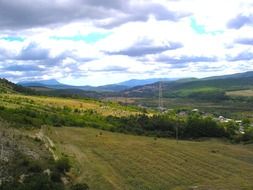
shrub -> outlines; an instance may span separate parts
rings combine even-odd
[[[72,185],[70,189],[71,190],[89,190],[89,188],[87,184],[83,183],[79,183],[79,184]]]
[[[68,172],[70,170],[71,166],[68,158],[67,157],[64,157],[60,158],[60,159],[56,161],[56,165],[55,166],[58,171],[62,173]]]

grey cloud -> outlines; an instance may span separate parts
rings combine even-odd
[[[89,71],[102,72],[127,72],[128,70],[128,68],[119,66],[109,66],[109,67],[98,69],[89,69]]]
[[[5,49],[0,48],[0,61],[3,60],[5,60],[8,56],[7,57],[8,53]]]
[[[196,56],[182,56],[178,58],[174,58],[169,56],[161,56],[157,58],[156,61],[171,64],[171,67],[174,68],[181,68],[185,67],[189,65],[189,63],[193,63],[208,62],[216,62],[218,58],[214,57]]]
[[[74,52],[68,51],[64,52],[56,57],[50,57],[48,50],[40,47],[35,43],[31,43],[25,48],[20,52],[18,56],[12,55],[13,56],[4,57],[0,62],[0,77],[3,77],[14,80],[18,77],[21,81],[21,79],[29,79],[47,75],[50,76],[54,76],[55,72],[60,72],[64,77],[68,76],[79,77],[85,76],[83,75],[86,74],[79,70],[79,62],[82,63],[87,62],[95,59],[91,58],[84,58],[86,57],[79,58]],[[76,62],[72,64],[66,64],[68,65],[63,64],[64,60],[69,58],[73,59]],[[1,54],[1,49],[0,52]]]
[[[49,55],[49,50],[45,49],[44,49],[40,47],[35,43],[30,43],[28,46],[23,49],[22,50],[20,53],[16,58],[16,59],[21,60],[43,60],[48,59]]]
[[[116,9],[122,6],[123,0],[115,1],[117,0],[108,0],[104,1],[92,0],[69,0],[62,2],[55,0],[48,1],[46,0],[38,0],[35,2],[31,0],[22,0],[16,1],[4,0],[0,0],[0,28],[6,29],[17,28],[27,28],[47,25],[52,24],[56,24],[65,23],[77,20],[90,19],[101,19],[106,18],[112,16]],[[112,9],[107,9],[109,5]]]
[[[107,54],[114,55],[126,55],[132,57],[138,57],[150,54],[156,54],[169,50],[173,50],[178,49],[183,47],[184,46],[180,43],[176,42],[171,42],[167,45],[152,45],[152,41],[150,41],[145,39],[136,43],[131,47],[130,48],[115,52],[106,52]]]
[[[239,39],[235,40],[236,43],[246,45],[253,45],[253,38],[241,38],[243,39]]]
[[[232,57],[233,56],[227,56],[227,61],[233,61],[231,62],[236,61],[248,61],[253,60],[253,53],[249,52],[242,52],[237,55]]]
[[[164,20],[177,21],[180,19],[189,15],[189,13],[178,13],[167,9],[167,8],[160,4],[156,3],[145,3],[147,4],[137,5],[131,5],[133,6],[128,5],[123,11],[124,15],[119,16],[113,19],[112,21],[104,23],[105,22],[97,22],[96,25],[101,27],[110,28],[116,27],[123,24],[128,22],[143,21],[147,21],[151,15],[155,17],[158,20]]]
[[[216,65],[216,67],[207,65],[198,65],[197,68],[198,72],[216,72],[221,71],[226,69],[226,67],[222,66],[217,67]]]
[[[0,29],[21,29],[45,26],[48,25],[62,24],[74,21],[79,21],[92,20],[97,26],[111,28],[132,21],[146,21],[151,14],[158,20],[167,20],[176,21],[188,14],[173,12],[162,5],[157,3],[145,2],[145,4],[140,5],[134,1],[114,0],[67,0],[62,2],[58,0],[38,0],[35,2],[31,0],[20,0],[16,1],[6,0],[0,0]],[[105,19],[109,19],[112,20],[108,23],[101,22]]]
[[[233,19],[228,22],[227,24],[228,28],[236,29],[240,29],[242,27],[246,25],[252,25],[253,23],[253,15],[250,15],[246,16],[241,14],[239,15]]]
[[[4,70],[11,71],[23,71],[27,72],[34,71],[41,71],[46,70],[36,65],[12,65],[10,66],[9,66],[5,68],[4,69]]]

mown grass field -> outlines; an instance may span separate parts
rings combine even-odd
[[[225,93],[229,96],[238,96],[249,97],[253,97],[253,90],[241,90],[239,91],[230,91]]]
[[[51,128],[47,133],[55,143],[57,152],[69,155],[73,164],[73,169],[71,174],[76,181],[81,182],[86,182],[92,190],[111,190],[115,189],[136,190],[162,190],[173,189],[178,190],[195,189],[199,190],[210,189],[227,189],[232,190],[249,189],[253,189],[253,147],[249,145],[233,145],[222,141],[214,140],[207,140],[199,142],[187,141],[181,141],[177,144],[175,140],[163,139],[156,139],[149,137],[134,136],[108,132],[90,128]]]

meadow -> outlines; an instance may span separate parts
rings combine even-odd
[[[108,132],[90,128],[72,128],[64,127],[62,128],[51,128],[47,131],[47,135],[54,141],[58,154],[68,155],[71,160],[73,167],[70,174],[75,181],[80,182],[85,182],[94,190],[99,190],[124,189],[128,190],[135,189],[151,190],[155,189],[159,190],[170,189],[180,190],[193,189],[199,190],[203,189],[228,189],[232,190],[249,189],[253,189],[253,159],[253,145],[233,145],[226,141],[213,139],[205,139],[198,141],[179,141],[177,144],[176,140],[158,138],[134,136]]]

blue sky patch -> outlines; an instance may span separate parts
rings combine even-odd
[[[195,18],[191,18],[190,21],[191,19],[191,28],[197,33],[201,35],[206,34],[215,36],[216,35],[222,34],[224,32],[220,30],[214,31],[206,31],[206,29],[204,25],[202,25],[198,24]]]
[[[89,44],[95,43],[109,36],[110,35],[112,34],[110,33],[91,33],[87,35],[83,35],[79,34],[74,36],[51,36],[50,39],[55,40],[62,40],[79,41],[85,41],[87,43],[91,43]]]
[[[14,36],[7,36],[5,37],[1,37],[0,39],[12,42],[13,41],[23,42],[25,39],[24,37]]]
[[[206,31],[204,26],[202,25],[200,25],[197,23],[195,18],[191,18],[191,26],[194,31],[199,34],[206,34]]]

